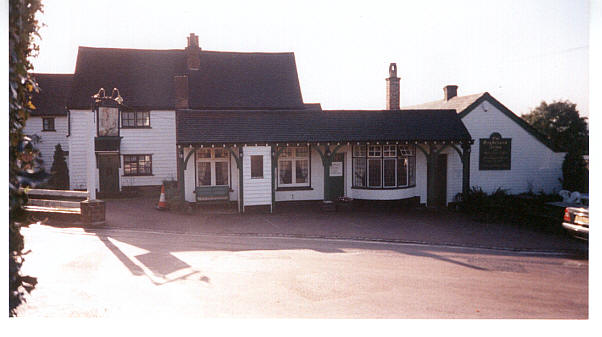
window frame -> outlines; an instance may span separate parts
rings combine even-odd
[[[230,186],[231,182],[230,153],[227,149],[221,148],[200,148],[195,151],[195,187],[208,186]],[[209,163],[210,177],[210,185],[200,185],[199,180],[199,176],[198,171],[199,167],[199,163]],[[226,183],[224,184],[217,185],[217,174],[216,163],[226,163],[227,167],[227,174]],[[216,157],[216,150],[224,151],[225,155],[224,157]],[[198,154],[205,151],[209,151],[209,157],[202,157]]]
[[[416,152],[415,145],[383,145],[355,144],[352,149],[352,189],[359,189],[384,190],[412,188],[416,186]],[[380,185],[370,185],[370,162],[379,161]],[[385,161],[394,161],[394,185],[385,185]],[[363,179],[363,186],[356,185],[356,163],[363,162],[363,169],[365,172]],[[407,165],[401,165],[405,167],[406,184],[400,184],[399,180],[400,172],[400,162],[407,160]]]
[[[56,131],[56,124],[55,117],[43,117],[42,120],[42,131],[45,132],[49,132]],[[47,126],[46,121],[51,122],[51,123],[52,124]]]
[[[311,150],[309,146],[287,146],[278,148],[278,152],[280,149],[284,149],[279,156],[277,165],[276,174],[276,188],[294,188],[311,187]],[[282,162],[291,162],[291,183],[280,183],[280,170]],[[307,162],[307,175],[306,182],[302,183],[297,183],[296,180],[297,162]],[[297,156],[297,149],[301,148],[306,149],[308,154],[305,157]],[[292,154],[291,156],[281,156],[286,152],[283,152],[290,149]]]
[[[121,111],[120,122],[121,128],[124,129],[147,129],[151,128],[151,115],[149,110],[131,110],[129,111]],[[148,114],[148,125],[138,126],[138,121],[139,119],[143,119],[143,117],[139,118],[138,115],[140,114]],[[131,118],[124,118],[124,114],[133,114],[133,119]],[[133,125],[124,125],[124,121],[133,121]]]
[[[133,177],[138,176],[153,176],[152,163],[152,154],[122,154],[123,160],[123,176]],[[147,155],[149,159],[148,161],[150,164],[149,172],[140,173],[140,158],[143,157],[147,157]],[[131,167],[130,169],[130,173],[126,173],[126,166],[131,163],[135,161],[130,160],[126,161],[126,157],[136,157],[136,173],[131,173]]]

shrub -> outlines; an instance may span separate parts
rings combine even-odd
[[[588,192],[588,176],[589,174],[587,165],[581,153],[575,150],[569,150],[566,155],[562,165],[562,169],[563,177],[562,181],[563,189],[571,191]]]
[[[65,159],[65,153],[59,143],[55,147],[53,162],[50,172],[51,176],[48,182],[48,187],[56,189],[69,189],[69,172],[67,163]]]

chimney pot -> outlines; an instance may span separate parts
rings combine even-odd
[[[444,100],[447,101],[457,96],[457,92],[458,86],[456,85],[448,85],[443,88],[444,92]]]

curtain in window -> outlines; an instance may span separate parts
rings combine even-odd
[[[296,183],[307,183],[308,181],[308,172],[309,164],[308,160],[297,160],[296,163]]]
[[[228,185],[228,163],[226,162],[215,162],[215,174],[216,180],[215,184],[218,185]]]
[[[282,184],[291,184],[292,182],[292,162],[289,160],[285,161],[280,161],[279,164],[279,183]]]
[[[206,186],[211,185],[211,163],[209,162],[198,162],[197,168],[198,172],[197,173],[198,185],[201,186]]]

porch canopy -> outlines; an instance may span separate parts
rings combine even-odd
[[[181,168],[185,167],[189,157],[184,158],[182,150],[186,147],[194,148],[211,146],[227,148],[236,158],[239,165],[240,157],[234,149],[244,146],[263,145],[272,146],[273,163],[276,163],[280,153],[278,146],[302,143],[310,144],[321,156],[325,171],[325,201],[327,197],[327,176],[333,156],[339,148],[345,144],[390,144],[414,144],[427,157],[427,170],[435,170],[436,156],[445,148],[449,146],[457,151],[463,163],[463,193],[469,189],[469,164],[470,146],[473,140],[455,110],[255,110],[176,110],[176,142],[180,152]],[[432,187],[427,187],[429,194]]]

